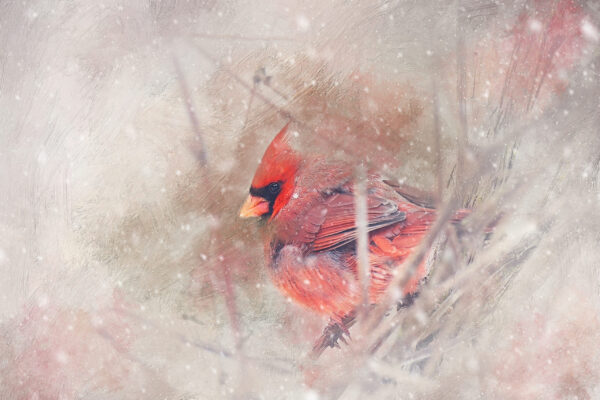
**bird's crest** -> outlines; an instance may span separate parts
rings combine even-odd
[[[300,160],[299,156],[292,148],[289,143],[290,135],[288,131],[290,123],[287,123],[281,130],[272,141],[266,150],[259,165],[252,182],[252,186],[256,188],[260,188],[265,186],[272,182],[279,181],[284,181],[288,180],[294,176],[298,168]]]

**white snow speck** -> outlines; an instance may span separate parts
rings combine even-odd
[[[308,390],[305,394],[304,399],[307,400],[319,400],[319,395],[316,391],[312,390]]]
[[[68,356],[67,355],[64,351],[60,350],[56,353],[56,359],[59,363],[64,364],[66,364],[68,360]]]
[[[43,308],[44,308],[48,305],[49,301],[48,297],[45,295],[40,295],[37,300],[38,307]]]
[[[38,163],[42,165],[46,163],[48,159],[47,153],[43,150],[41,150],[38,154],[37,159]]]
[[[293,193],[292,197],[295,199],[298,199],[299,197],[298,193]]]
[[[597,42],[600,40],[600,34],[597,28],[590,22],[589,21],[584,19],[582,22],[581,27],[581,31],[583,35],[586,39],[590,41]]]
[[[534,32],[539,32],[541,31],[543,26],[541,22],[539,20],[535,19],[530,19],[528,25],[530,30]]]
[[[297,29],[300,31],[306,31],[308,30],[310,26],[310,22],[308,18],[307,17],[303,15],[299,15],[296,19]]]

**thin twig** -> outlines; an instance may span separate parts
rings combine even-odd
[[[200,127],[200,124],[198,120],[190,93],[188,85],[178,60],[176,56],[173,56],[173,61],[175,70],[179,83],[190,122],[195,135],[195,139],[199,145],[199,150],[194,152],[203,167],[207,165],[207,154],[203,137]]]
[[[468,145],[468,128],[467,115],[466,94],[467,76],[465,59],[466,55],[464,31],[465,21],[463,9],[460,0],[458,2],[456,22],[457,34],[456,32],[457,42],[456,48],[457,52],[456,58],[457,62],[457,93],[459,109],[459,124],[458,137],[457,160],[456,179],[459,189],[464,184],[465,152]]]
[[[160,325],[131,311],[121,308],[114,308],[114,311],[120,315],[128,317],[155,329],[158,330],[163,330],[169,337],[176,338],[179,342],[199,349],[206,352],[229,359],[233,359],[235,355],[234,352],[199,340],[190,338],[175,330],[165,328],[162,324]],[[282,373],[290,374],[294,372],[289,366],[293,364],[292,360],[281,359],[282,364],[285,364],[285,366],[272,363],[266,361],[261,357],[259,358],[246,356],[247,360],[261,365],[269,369]]]
[[[355,222],[357,229],[357,263],[358,275],[362,291],[362,306],[357,318],[360,319],[367,310],[369,306],[370,265],[369,262],[368,236],[367,226],[368,222],[367,213],[367,199],[366,176],[366,170],[363,164],[356,167],[356,177],[354,193],[355,211]]]
[[[433,81],[432,87],[434,122],[434,149],[436,160],[436,207],[441,204],[443,197],[443,164],[441,152],[441,135],[439,101],[437,90],[437,84]]]

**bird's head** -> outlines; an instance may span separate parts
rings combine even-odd
[[[240,211],[240,217],[244,218],[255,217],[267,217],[274,218],[290,199],[294,190],[296,174],[300,166],[300,159],[296,152],[290,146],[288,140],[288,123],[278,134],[268,146],[256,171],[250,187],[250,193]]]

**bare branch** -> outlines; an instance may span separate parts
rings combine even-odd
[[[198,144],[198,149],[194,149],[194,152],[203,167],[207,165],[207,155],[204,141],[199,122],[193,104],[188,85],[178,60],[176,56],[173,56],[173,61],[176,74],[180,84],[180,88],[192,128],[195,135],[195,139]]]

